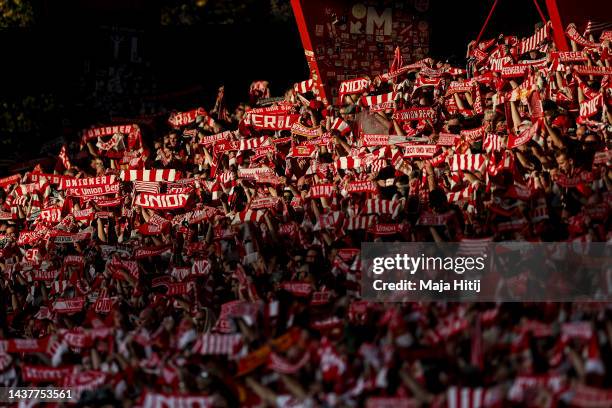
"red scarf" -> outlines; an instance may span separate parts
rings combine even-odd
[[[57,385],[61,384],[65,378],[76,370],[76,366],[71,366],[59,368],[54,368],[41,365],[30,365],[24,364],[22,367],[22,377],[25,382],[32,383],[53,383]]]
[[[155,169],[147,170],[144,169],[140,170],[129,170],[120,172],[120,178],[124,181],[134,181],[136,180],[141,181],[170,182],[174,182],[181,178],[181,175],[179,171],[172,169]]]
[[[222,140],[232,140],[234,135],[234,131],[227,131],[220,133],[202,137],[199,143],[201,145],[207,146],[215,143]]]
[[[168,123],[172,126],[176,128],[195,122],[198,116],[203,117],[208,117],[207,112],[202,108],[198,108],[193,110],[185,112],[178,112],[171,114],[168,119]]]
[[[249,125],[256,129],[279,130],[290,130],[295,123],[300,119],[300,115],[296,114],[280,114],[276,115],[272,114],[257,114],[253,113],[245,117],[244,124]]]
[[[598,48],[599,44],[590,41],[586,39],[578,32],[574,23],[572,23],[567,26],[566,35],[574,42],[583,46],[591,48]]]
[[[540,120],[538,120],[528,128],[524,130],[518,136],[513,133],[509,133],[508,139],[507,148],[512,149],[523,145],[531,140],[537,133],[540,127]]]
[[[66,196],[79,197],[91,197],[110,194],[115,194],[119,192],[119,183],[113,183],[113,184],[97,186],[98,187],[78,187],[70,188],[66,190]]]
[[[20,182],[21,180],[21,175],[19,174],[15,174],[10,176],[0,179],[0,188],[5,188],[9,186]]]
[[[346,191],[350,193],[373,193],[378,191],[377,185],[373,181],[368,180],[364,181],[353,181],[348,183],[346,187]]]
[[[364,92],[370,85],[371,81],[369,79],[361,77],[363,78],[358,78],[344,81],[340,83],[339,88],[339,98],[341,102],[345,95],[360,94]]]
[[[147,247],[143,247],[136,249],[134,256],[136,259],[140,259],[152,257],[160,255],[165,252],[171,249],[172,245],[168,244],[166,245]]]
[[[110,185],[115,182],[115,175],[109,175],[105,176],[94,177],[84,178],[71,178],[65,177],[60,179],[59,182],[58,190],[64,190],[69,188],[80,187],[97,187],[101,186]]]
[[[66,314],[79,312],[83,309],[85,302],[85,297],[80,297],[78,298],[59,298],[54,302],[53,307],[54,312],[62,314],[66,313]]]
[[[404,146],[404,153],[403,158],[423,157],[428,158],[432,158],[438,149],[438,145],[418,145],[414,145]]]
[[[392,118],[399,121],[404,121],[423,120],[427,119],[431,120],[435,120],[435,112],[432,108],[428,107],[416,107],[414,108],[410,108],[403,110],[397,111],[393,114]]]
[[[163,194],[141,193],[137,195],[134,204],[145,208],[164,209],[176,209],[185,207],[189,198],[189,194]]]
[[[601,76],[612,75],[612,67],[598,66],[576,66],[574,71],[580,75],[588,75]]]
[[[84,144],[93,139],[101,137],[113,135],[117,133],[125,134],[136,133],[140,133],[139,129],[137,125],[123,125],[119,126],[110,126],[95,128],[90,129],[83,131],[82,142]]]

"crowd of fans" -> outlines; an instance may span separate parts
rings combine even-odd
[[[281,98],[270,98],[267,81],[252,83],[249,100],[229,113],[221,87],[214,109],[172,113],[165,132],[151,137],[134,125],[96,127],[85,131],[78,142],[61,148],[55,169],[37,168],[1,179],[0,211],[0,386],[52,386],[73,388],[82,406],[364,406],[369,407],[612,406],[612,309],[606,303],[370,303],[359,298],[360,244],[369,241],[548,241],[605,242],[609,239],[610,159],[612,63],[611,32],[579,34],[571,24],[566,32],[574,51],[557,52],[547,24],[526,39],[504,36],[469,45],[466,70],[428,59],[404,65],[398,52],[387,75],[343,81],[335,105],[325,105],[320,98],[316,78],[297,84]],[[604,295],[612,290],[610,279],[600,285]]]

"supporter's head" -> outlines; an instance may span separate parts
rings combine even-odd
[[[15,226],[13,225],[8,225],[5,230],[4,232],[7,237],[15,239],[17,236],[17,231]]]
[[[459,134],[461,127],[463,118],[461,115],[457,114],[450,117],[446,122],[445,127],[448,132],[455,134]]]
[[[568,150],[560,150],[555,153],[555,159],[558,166],[561,171],[565,173],[569,173],[572,171],[573,167],[573,160],[569,155],[567,151]]]
[[[495,94],[496,93],[490,91],[486,93],[484,98],[485,100],[485,107],[488,108],[492,108],[493,106],[493,97]]]
[[[93,170],[97,176],[103,175],[105,171],[104,161],[100,158],[98,157],[91,160],[90,166]]]
[[[448,204],[447,198],[445,193],[441,188],[436,188],[429,193],[429,202],[430,206],[434,211],[438,213],[442,213],[446,211]]]
[[[542,104],[544,113],[544,116],[549,119],[553,118],[557,115],[558,111],[558,107],[556,103],[549,99],[545,99]]]

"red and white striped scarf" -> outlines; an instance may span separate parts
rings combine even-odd
[[[24,364],[21,368],[21,373],[23,381],[27,383],[31,383],[35,384],[40,383],[50,383],[60,385],[66,377],[76,371],[77,366],[67,366],[60,368],[56,368],[40,365],[32,365]]]
[[[300,115],[296,114],[287,114],[283,113],[279,114],[264,114],[250,113],[249,115],[245,115],[243,122],[245,125],[249,125],[256,129],[277,130],[290,130],[294,123],[298,122]]]
[[[341,101],[346,95],[357,94],[363,93],[370,85],[371,81],[369,79],[361,77],[363,78],[358,78],[344,81],[340,83],[339,88],[339,97]]]
[[[291,133],[296,135],[303,136],[309,138],[316,138],[322,136],[322,130],[320,126],[314,127],[309,127],[302,124],[298,122],[293,124],[291,129]]]
[[[239,334],[205,334],[199,337],[193,347],[192,352],[202,355],[235,355],[238,350],[237,349],[242,341],[242,336]]]
[[[112,183],[114,184],[103,185],[91,187],[78,187],[68,188],[66,191],[66,196],[79,197],[91,197],[104,195],[111,194],[115,194],[119,192],[119,183]]]
[[[246,179],[251,180],[257,180],[260,176],[275,175],[274,170],[268,167],[256,167],[252,168],[238,168],[238,178]]]
[[[378,191],[377,185],[371,180],[367,180],[365,181],[352,181],[347,184],[346,189],[347,193],[374,193]]]
[[[591,99],[584,102],[580,103],[580,114],[579,112],[581,118],[586,119],[591,117],[595,115],[600,108],[604,106],[604,100],[603,96],[600,92],[597,96]]]
[[[440,131],[438,138],[437,142],[436,142],[438,146],[454,146],[456,142],[456,140],[461,136],[459,135],[449,133],[441,132]]]
[[[303,81],[294,84],[294,88],[295,92],[302,94],[312,91],[314,87],[314,82],[311,78],[307,80]]]
[[[317,151],[316,145],[310,144],[308,145],[304,144],[292,146],[287,156],[287,157],[302,158],[309,158],[314,157]]]
[[[265,213],[265,210],[246,210],[236,214],[233,221],[234,223],[255,222],[260,222]]]
[[[474,200],[474,196],[477,190],[478,190],[479,182],[476,182],[457,192],[451,192],[447,193],[447,198],[449,202],[454,202],[462,200],[470,200],[468,201]]]
[[[418,157],[429,158],[433,157],[439,148],[437,145],[430,145],[417,144],[413,145],[404,146],[404,151],[403,158],[411,158]]]
[[[574,72],[579,75],[584,75],[603,76],[612,75],[612,67],[600,66],[575,66]]]
[[[299,297],[306,297],[312,292],[313,288],[311,283],[301,282],[284,282],[281,284],[281,288],[289,292],[293,295]]]
[[[266,136],[262,136],[262,137],[246,139],[241,139],[240,141],[240,145],[239,150],[243,151],[246,150],[253,150],[263,146],[265,146],[269,144],[269,138]]]
[[[374,221],[375,217],[374,215],[366,216],[359,215],[357,216],[347,218],[344,224],[345,229],[350,231],[355,230],[367,230]]]
[[[361,168],[363,164],[362,163],[361,159],[357,158],[349,157],[342,157],[336,161],[335,165],[336,169],[340,169],[344,170],[351,169],[356,169]]]
[[[113,135],[117,133],[124,134],[136,133],[139,134],[139,129],[137,125],[122,125],[118,126],[108,126],[88,129],[83,131],[82,140],[82,144],[94,139],[101,137]]]
[[[253,199],[249,205],[249,209],[253,210],[262,209],[269,209],[276,208],[281,199],[280,197],[274,197],[271,196],[267,197],[261,197]]]
[[[372,225],[368,228],[367,232],[375,236],[380,236],[393,235],[401,233],[405,231],[405,225],[396,223],[386,223],[384,224],[380,223]]]
[[[367,199],[363,208],[363,214],[376,214],[378,215],[383,214],[392,215],[394,218],[401,207],[401,202],[397,200],[392,200],[376,199]]]
[[[598,48],[599,44],[595,43],[584,38],[578,31],[574,23],[570,23],[567,27],[565,32],[569,39],[585,47],[594,48]]]
[[[198,116],[208,118],[208,114],[203,108],[199,107],[199,108],[190,111],[182,112],[178,112],[172,113],[168,119],[168,123],[175,128],[178,128],[189,124],[195,122]]]
[[[490,407],[500,403],[502,395],[497,391],[480,387],[478,388],[457,387],[453,386],[448,389],[446,393],[446,397],[447,407],[452,408],[471,408]]]
[[[537,133],[540,127],[540,119],[535,122],[528,128],[527,128],[517,136],[513,133],[510,133],[508,137],[507,148],[512,149],[521,146],[533,139],[533,138]]]
[[[472,81],[462,82],[455,81],[451,82],[446,92],[446,97],[450,96],[456,93],[461,93],[470,92],[474,89],[473,88],[474,85]]]
[[[65,314],[80,312],[83,308],[85,304],[85,297],[79,297],[77,298],[59,298],[54,302],[53,307],[54,312],[64,314],[62,313],[67,313]]]
[[[351,132],[351,128],[349,124],[341,118],[339,117],[334,119],[334,121],[331,126],[331,130],[335,130],[339,131],[341,135],[345,136],[347,134]]]
[[[324,184],[318,184],[311,187],[310,192],[310,198],[331,198],[333,194],[335,188],[334,184],[328,183]]]
[[[136,180],[133,182],[135,191],[141,193],[146,193],[159,194],[160,192],[160,182],[148,181],[142,181]]]
[[[504,142],[503,137],[493,133],[486,133],[483,143],[483,149],[488,153],[501,151],[505,146]]]
[[[56,224],[57,223],[62,219],[61,212],[61,208],[47,208],[49,209],[44,209],[41,211],[37,220],[40,220],[44,222]]]
[[[10,176],[0,179],[0,188],[6,188],[11,185],[18,183],[21,181],[21,175],[19,174],[15,174]]]
[[[521,55],[530,51],[537,49],[540,44],[545,41],[549,40],[550,36],[550,28],[549,24],[545,24],[542,28],[538,30],[535,34],[521,41],[518,45],[518,54]]]
[[[527,67],[523,65],[510,65],[501,67],[501,72],[502,78],[506,79],[511,78],[521,78],[525,76],[528,71]]]
[[[144,169],[140,170],[122,170],[120,174],[120,178],[124,181],[133,181],[137,180],[141,181],[162,182],[160,181],[169,182],[173,182],[180,179],[180,172],[176,170],[172,169],[153,169],[147,170]]]
[[[158,246],[142,247],[137,249],[134,253],[134,258],[138,260],[139,259],[147,258],[160,255],[165,252],[171,250],[172,246],[170,245],[160,245]]]
[[[459,155],[454,155],[450,157],[450,163],[451,171],[467,170],[468,171],[480,171],[484,164],[485,164],[486,158],[484,154],[463,154]]]
[[[422,87],[432,86],[437,88],[438,87],[442,84],[443,79],[442,77],[434,78],[428,78],[423,76],[419,76],[415,81],[414,85],[414,89],[413,92]]]
[[[201,145],[207,146],[215,143],[222,140],[232,140],[234,135],[234,131],[224,131],[224,132],[212,135],[202,137],[199,143]]]
[[[584,51],[560,51],[551,53],[553,58],[557,58],[561,62],[585,62],[588,60],[587,55]]]
[[[223,187],[228,188],[236,185],[236,177],[233,171],[229,170],[217,175],[216,179],[220,182]]]
[[[333,211],[326,214],[321,214],[318,219],[316,224],[313,228],[314,231],[318,231],[324,229],[335,229],[337,226],[343,214],[339,211]]]
[[[61,178],[58,188],[60,190],[64,190],[68,188],[75,187],[95,187],[114,184],[115,180],[115,175],[109,175],[105,176],[83,178]]]
[[[491,58],[490,61],[490,70],[494,72],[501,72],[504,67],[512,63],[513,62],[512,58],[508,56],[503,56],[505,57],[497,58]]]
[[[72,214],[73,215],[75,220],[78,221],[87,221],[92,220],[94,215],[94,211],[93,208],[87,208],[89,209],[79,210],[73,209]]]
[[[399,121],[403,121],[424,120],[435,120],[435,112],[432,108],[428,107],[416,107],[414,108],[410,108],[403,110],[397,111],[393,114],[392,118]]]
[[[383,146],[388,146],[397,144],[417,142],[418,143],[428,142],[429,139],[425,137],[410,137],[398,135],[376,134],[364,134],[362,139],[364,147]]]
[[[110,150],[118,146],[123,140],[123,135],[118,133],[113,135],[111,139],[107,142],[103,142],[100,138],[96,144],[96,146],[100,149],[106,151]]]
[[[393,101],[397,98],[397,92],[390,92],[385,94],[365,96],[360,99],[361,105],[370,107],[374,105],[378,105]]]

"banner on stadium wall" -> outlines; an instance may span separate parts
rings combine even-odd
[[[365,75],[375,76],[388,71],[396,46],[400,46],[405,61],[414,61],[422,59],[429,54],[430,28],[428,13],[430,6],[429,0],[411,0],[403,2],[386,2],[367,0],[358,2],[349,0],[329,0],[325,2],[319,2],[304,0],[292,0],[291,2],[309,67],[311,77],[315,82],[315,88],[323,100],[334,103],[337,96],[338,84],[343,81]]]

